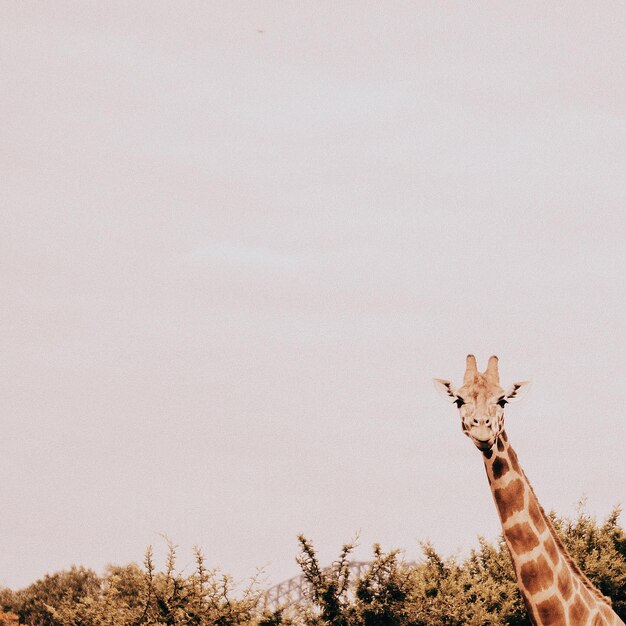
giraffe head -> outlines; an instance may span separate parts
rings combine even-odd
[[[445,398],[453,402],[458,407],[463,431],[481,451],[485,452],[491,449],[495,443],[504,426],[504,408],[506,404],[519,398],[522,388],[528,385],[528,382],[515,382],[507,392],[499,384],[498,359],[495,355],[489,358],[487,369],[482,374],[478,371],[474,355],[467,355],[466,368],[462,386],[457,389],[450,380],[435,379],[435,384]]]

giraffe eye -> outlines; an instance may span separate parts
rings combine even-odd
[[[454,402],[457,406],[459,408],[465,404],[465,401],[459,396],[458,395],[454,401]]]
[[[504,407],[507,403],[507,401],[503,395],[502,397],[500,397],[497,403],[501,408],[505,408]]]

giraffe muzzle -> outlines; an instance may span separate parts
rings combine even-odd
[[[489,428],[483,425],[472,428],[469,433],[476,446],[483,450],[491,448],[494,442],[494,435],[493,431]]]

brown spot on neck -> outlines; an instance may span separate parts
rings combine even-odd
[[[507,519],[517,512],[523,510],[524,506],[524,485],[521,479],[514,479],[505,488],[494,489],[494,496],[501,519],[502,523],[505,523]]]
[[[537,612],[540,619],[540,623],[544,626],[566,626],[565,616],[561,602],[556,596],[552,596],[537,605]]]
[[[514,553],[520,555],[530,551],[540,544],[536,535],[533,531],[528,523],[523,523],[521,524],[517,524],[505,531],[505,535]]]
[[[546,526],[543,515],[539,506],[532,494],[529,498],[529,512],[533,523],[538,532],[541,533],[545,530]]]
[[[571,624],[586,624],[589,614],[589,610],[584,604],[578,595],[574,600],[569,609],[569,619]]]
[[[544,546],[549,556],[555,566],[559,563],[559,553],[556,544],[551,536],[546,539]]]
[[[565,567],[563,567],[558,575],[557,581],[559,590],[565,601],[568,601],[573,591],[572,579],[568,569]]]
[[[553,573],[548,563],[543,555],[539,555],[536,560],[530,561],[524,564],[520,569],[520,581],[524,588],[530,595],[534,595],[539,592],[549,587],[553,582]]]
[[[509,446],[508,452],[508,456],[512,467],[514,471],[521,475],[524,475],[519,464],[518,458],[513,448]]]
[[[505,458],[498,456],[493,460],[492,469],[494,480],[498,480],[500,478],[509,471],[510,467],[509,464]]]

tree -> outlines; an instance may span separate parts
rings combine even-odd
[[[398,561],[397,550],[384,554],[378,545],[374,546],[374,558],[359,581],[349,581],[348,556],[354,547],[351,543],[344,547],[338,560],[328,569],[321,569],[312,542],[299,536],[300,552],[297,560],[310,588],[308,605],[300,609],[299,622],[305,625],[379,626],[531,626],[517,585],[506,543],[502,535],[494,545],[479,537],[479,545],[466,559],[444,558],[428,543],[422,545],[424,557],[422,562],[410,569]],[[612,599],[614,609],[622,619],[626,619],[626,537],[618,522],[621,509],[615,508],[601,526],[580,506],[575,520],[550,515],[558,535],[581,569],[600,590]]]
[[[47,575],[24,589],[16,593],[14,611],[18,614],[20,623],[32,626],[65,626],[55,615],[55,607],[70,603],[78,603],[84,598],[90,597],[99,591],[101,580],[93,570],[82,567],[72,566],[70,570]]]
[[[314,626],[318,624],[327,624],[331,626],[349,626],[354,620],[353,609],[349,595],[350,573],[348,556],[354,549],[354,544],[348,544],[344,545],[338,559],[328,568],[322,569],[320,565],[312,543],[301,534],[298,538],[300,545],[300,553],[296,559],[309,586],[309,594],[312,607],[302,613],[301,617],[305,623]]]
[[[102,577],[83,567],[76,567],[44,577],[22,590],[0,589],[0,626],[90,626],[505,626],[530,626],[515,579],[507,547],[502,536],[494,545],[480,537],[478,546],[464,559],[442,556],[428,543],[422,545],[423,559],[416,566],[403,563],[397,550],[385,552],[375,544],[372,559],[358,579],[351,579],[350,557],[355,547],[354,543],[346,544],[330,567],[321,566],[312,542],[300,535],[297,560],[306,582],[305,600],[297,606],[280,607],[272,612],[263,609],[262,592],[255,577],[242,589],[228,576],[215,569],[207,568],[202,551],[195,549],[195,571],[186,575],[176,569],[176,546],[169,541],[165,566],[161,572],[154,565],[151,547],[146,552],[143,565],[108,566]],[[601,591],[612,598],[615,611],[626,620],[626,536],[619,524],[620,509],[616,507],[602,525],[587,514],[582,503],[574,520],[550,515],[558,535],[582,570]]]
[[[373,549],[374,553],[374,558],[362,577],[356,582],[355,599],[358,622],[366,626],[400,626],[410,620],[412,613],[412,593],[414,585],[413,572],[398,560],[399,551],[395,550],[385,554],[381,549],[380,545],[375,544]]]
[[[17,614],[9,612],[0,611],[0,626],[19,626],[19,619]]]

